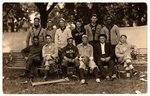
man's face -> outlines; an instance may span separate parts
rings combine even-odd
[[[35,19],[34,22],[34,26],[38,27],[40,24],[40,23],[39,19]]]
[[[121,44],[122,43],[126,43],[127,38],[124,36],[123,35],[120,39]]]
[[[35,46],[39,45],[39,40],[36,38],[34,38],[33,41],[33,45],[37,45]]]
[[[96,23],[97,19],[97,17],[96,16],[92,16],[91,21],[92,23]]]
[[[102,36],[99,38],[100,42],[101,43],[105,43],[106,39],[106,38]]]
[[[83,45],[84,43],[85,45],[88,41],[88,39],[86,38],[82,38]]]
[[[69,39],[68,42],[69,45],[72,45],[73,43],[73,39]]]
[[[107,20],[107,24],[113,23],[112,22],[112,21],[111,17],[108,17]]]
[[[51,37],[47,36],[46,39],[47,43],[51,43],[52,41]]]
[[[77,28],[80,28],[81,26],[81,22],[77,22],[76,24]]]
[[[47,25],[49,26],[47,27],[52,27],[52,21],[48,21]]]
[[[65,22],[64,21],[60,21],[60,26],[61,28],[65,27]]]

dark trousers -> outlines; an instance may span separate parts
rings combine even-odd
[[[68,76],[67,75],[67,68],[68,66],[72,66],[76,68],[76,74],[78,77],[79,71],[79,61],[77,59],[73,62],[70,62],[66,60],[63,60],[62,63],[62,72],[64,77]]]
[[[113,57],[114,62],[118,62],[116,61],[117,59],[115,52],[115,49],[116,45],[111,45],[112,49]]]
[[[34,57],[31,58],[29,57],[26,64],[26,71],[32,72],[31,71],[33,72],[35,70],[33,70],[36,66],[40,66],[41,64],[41,58],[38,56]]]
[[[114,60],[112,59],[107,62],[104,62],[100,60],[98,61],[97,62],[98,68],[99,66],[101,76],[104,77],[108,76],[112,76],[114,72]],[[106,68],[105,70],[104,65],[107,65],[108,67],[108,71],[106,71]]]

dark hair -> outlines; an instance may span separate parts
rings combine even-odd
[[[67,41],[71,39],[74,40],[73,37],[69,37],[68,39],[67,37]]]
[[[77,22],[75,23],[80,22],[82,24],[83,23],[82,19],[79,19],[75,21]]]
[[[107,36],[104,34],[100,34],[98,37],[98,38],[103,37],[105,37],[107,40]]]
[[[125,37],[127,40],[127,36],[125,35],[121,35],[120,38]]]
[[[48,37],[53,38],[49,35],[46,35],[45,38]]]
[[[92,17],[96,17],[97,19],[97,15],[96,14],[92,14],[91,17],[92,19]]]
[[[38,36],[34,36],[33,39],[34,41],[34,39],[38,39],[39,41],[39,37]]]
[[[38,19],[40,22],[40,18],[36,17],[35,16],[34,20]]]

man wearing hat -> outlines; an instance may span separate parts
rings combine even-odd
[[[98,82],[99,84],[100,80],[98,74],[98,67],[95,63],[93,57],[93,49],[92,44],[91,46],[88,42],[88,36],[87,35],[83,35],[82,38],[82,43],[78,44],[77,47],[79,51],[79,61],[80,65],[79,68],[80,70],[81,84],[84,84],[85,82],[84,70],[88,67],[90,67],[93,71],[94,74],[96,78],[96,82]]]
[[[63,77],[66,77],[67,75],[67,68],[68,66],[73,64],[76,68],[76,72],[78,73],[78,69],[79,65],[78,57],[79,53],[77,47],[73,45],[73,38],[71,37],[70,36],[67,40],[68,43],[67,44],[63,49],[62,52],[62,58],[63,56],[62,65]],[[76,75],[78,75],[77,73]]]
[[[97,42],[94,47],[94,54],[95,60],[100,70],[102,76],[105,78],[105,77],[109,80],[113,79],[112,78],[113,73],[114,69],[114,62],[113,58],[114,54],[113,56],[111,45],[110,45],[107,43],[106,42],[107,36],[105,34],[101,34],[100,36],[99,34],[99,41],[101,42]],[[108,65],[108,74],[106,71],[104,67],[104,65]]]
[[[63,62],[61,61],[62,59],[62,48],[66,46],[67,44],[67,38],[72,37],[72,36],[70,28],[66,27],[66,22],[64,18],[60,18],[59,23],[60,26],[59,27],[56,31],[54,40],[55,44],[58,49],[59,62]]]
[[[115,49],[116,57],[117,55],[118,61],[119,63],[124,65],[126,72],[126,77],[129,78],[131,77],[131,73],[133,75],[137,73],[134,69],[132,62],[132,58],[131,54],[134,54],[132,53],[136,54],[136,49],[135,45],[133,45],[127,42],[127,36],[125,35],[121,35],[120,38],[120,40]]]
[[[66,26],[66,22],[64,18],[60,18],[59,23],[60,27],[56,30],[55,37],[55,43],[58,48],[59,49],[65,47],[67,44],[67,38],[72,37],[71,31],[69,27],[68,29]]]

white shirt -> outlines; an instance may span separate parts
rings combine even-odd
[[[102,54],[105,54],[105,43],[102,44],[101,42],[100,45],[101,43],[101,48]]]
[[[62,48],[66,46],[67,44],[67,38],[72,37],[71,30],[70,29],[66,27],[63,32],[60,28],[56,30],[55,37],[55,42],[56,46]]]

